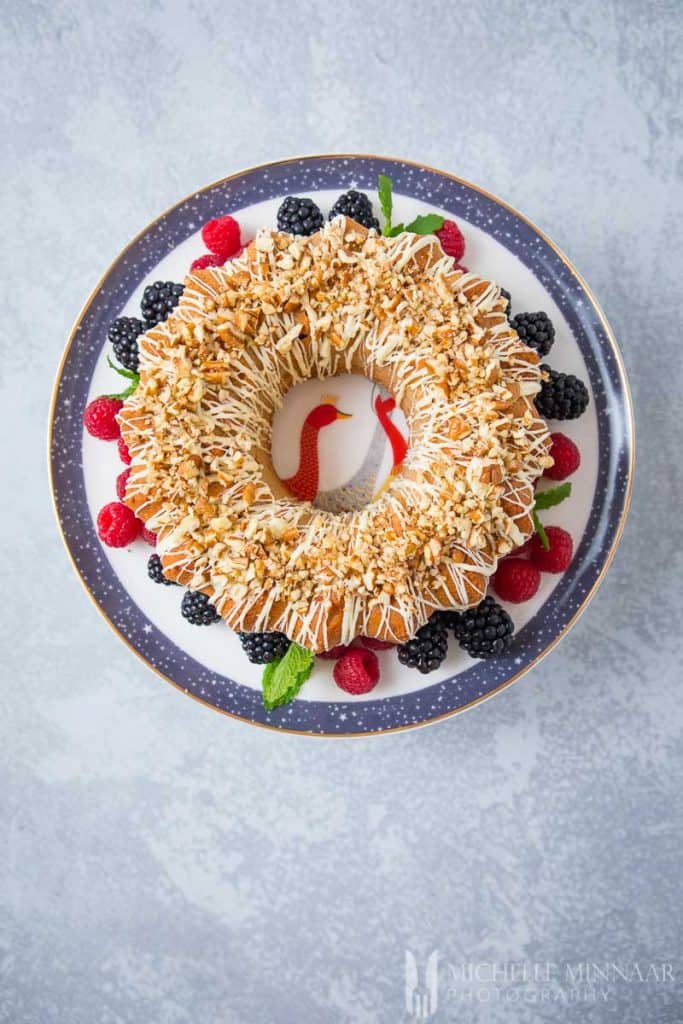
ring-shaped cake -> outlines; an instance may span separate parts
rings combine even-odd
[[[125,501],[158,535],[157,547],[166,577],[207,594],[229,627],[243,631],[279,631],[316,653],[363,635],[404,643],[437,609],[470,607],[480,601],[499,559],[523,543],[532,531],[533,483],[551,463],[548,430],[532,403],[542,379],[538,359],[509,326],[499,287],[455,266],[434,237],[405,233],[389,239],[340,216],[308,238],[263,229],[238,260],[189,275],[181,301],[170,317],[140,338],[140,384],[118,416],[132,459]],[[273,415],[292,386],[311,377],[328,378],[343,373],[361,373],[389,389],[404,412],[410,429],[410,448],[400,469],[380,496],[360,510],[334,514],[292,497],[274,472],[270,453]]]

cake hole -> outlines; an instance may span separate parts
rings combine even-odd
[[[406,419],[390,394],[383,388],[361,375],[346,374],[322,380],[312,379],[298,384],[286,395],[284,403],[274,415],[272,437],[272,460],[275,471],[290,493],[301,500],[310,501],[317,507],[334,513],[362,508],[378,496],[405,454],[409,434]]]

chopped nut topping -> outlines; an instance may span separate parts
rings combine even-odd
[[[499,556],[513,549],[529,531],[534,479],[551,463],[547,428],[531,404],[542,377],[536,355],[523,346],[503,315],[498,286],[456,269],[433,237],[404,234],[392,239],[381,237],[340,217],[305,239],[262,229],[240,259],[192,274],[174,314],[140,338],[140,385],[121,412],[122,430],[133,460],[126,501],[159,533],[159,550],[166,569],[207,592],[233,628],[279,629],[315,651],[364,633],[405,640],[441,605],[468,606],[480,597]],[[293,499],[274,484],[269,457],[272,417],[288,390],[301,380],[362,370],[388,387],[405,410],[410,423],[411,447],[400,471],[376,499],[360,511],[334,515]]]

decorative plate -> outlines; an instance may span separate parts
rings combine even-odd
[[[280,161],[237,173],[192,194],[154,221],[117,258],[89,298],[72,331],[59,368],[50,417],[50,471],[58,521],[72,562],[99,610],[125,643],[161,676],[196,699],[234,717],[279,730],[331,736],[387,732],[426,724],[468,708],[518,679],[555,645],[584,610],[609,566],[622,531],[629,501],[632,471],[632,413],[625,371],[612,332],[588,286],[557,247],[535,226],[501,200],[453,175],[402,160],[352,155],[328,155]],[[379,652],[383,678],[368,697],[349,698],[332,681],[333,662],[317,659],[313,674],[293,703],[266,713],[260,687],[261,668],[249,663],[235,634],[220,624],[198,629],[180,617],[180,589],[153,585],[145,568],[151,550],[141,539],[126,549],[103,548],[93,523],[100,507],[115,498],[114,481],[121,468],[116,445],[99,442],[84,432],[81,413],[90,398],[119,389],[108,363],[107,328],[118,315],[137,316],[143,288],[154,280],[183,280],[191,261],[206,250],[199,231],[207,220],[229,213],[239,219],[243,237],[251,238],[260,226],[274,226],[278,203],[288,194],[312,196],[326,215],[339,193],[355,186],[371,194],[376,206],[377,174],[389,175],[394,185],[394,221],[408,222],[419,213],[436,212],[457,220],[467,240],[465,262],[470,270],[499,282],[512,293],[512,312],[546,310],[558,335],[548,359],[554,369],[575,373],[588,384],[592,401],[581,419],[550,426],[574,438],[582,453],[581,466],[572,478],[572,497],[542,518],[570,530],[576,549],[569,570],[560,576],[545,575],[535,599],[508,608],[518,632],[508,655],[481,662],[472,661],[453,640],[442,668],[426,676],[400,665],[394,651]],[[390,469],[404,423],[397,409],[390,419],[394,430],[379,422],[383,396],[363,377],[339,377],[333,383],[339,407],[353,417],[334,423],[319,436],[320,491],[331,503],[371,493]],[[330,382],[309,381],[292,391],[274,423],[273,458],[283,479],[296,473],[303,419],[330,389]]]

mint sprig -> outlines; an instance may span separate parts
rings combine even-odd
[[[292,642],[284,656],[266,665],[262,677],[263,702],[265,709],[269,711],[275,708],[290,702],[296,697],[303,684],[311,674],[314,662],[314,654],[303,647]]]
[[[542,547],[547,551],[550,546],[549,539],[541,521],[540,520],[537,513],[534,508],[532,511],[532,517],[535,530],[540,540]]]
[[[390,178],[381,173],[378,177],[378,196],[385,223],[382,232],[385,237],[394,237],[406,231],[420,235],[433,234],[443,226],[444,220],[442,216],[432,213],[418,216],[408,225],[402,223],[392,226],[393,197],[393,184]]]
[[[419,235],[424,235],[433,234],[443,226],[445,218],[440,215],[432,213],[416,217],[411,223],[406,226],[405,230]]]
[[[129,386],[119,393],[106,395],[106,397],[117,399],[124,400],[134,393],[138,386],[139,382],[139,374],[133,371],[122,368],[113,363],[108,356],[107,361],[110,368],[114,370],[119,375],[130,381]]]
[[[534,508],[537,510],[545,510],[553,507],[559,504],[571,495],[571,482],[565,482],[558,486],[544,491],[538,492],[535,499]]]
[[[562,502],[571,495],[571,482],[565,482],[558,486],[538,493],[535,499],[532,515],[535,530],[544,549],[548,551],[550,546],[548,537],[537,513],[541,510],[545,510],[554,507]]]
[[[383,174],[378,175],[378,196],[380,205],[385,222],[383,230],[383,234],[387,236],[391,235],[392,227],[391,222],[392,218],[393,198],[393,185],[391,179]]]

